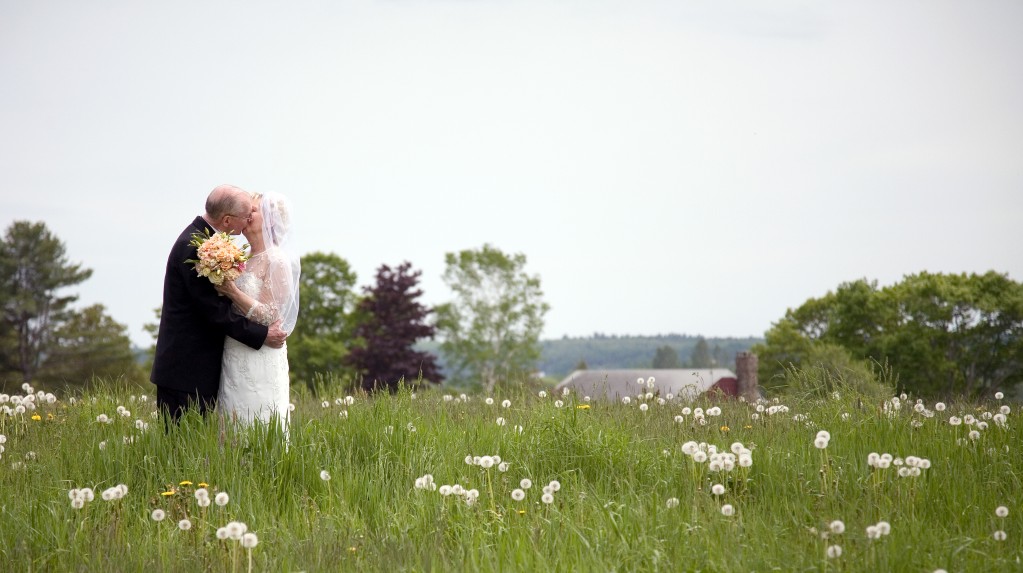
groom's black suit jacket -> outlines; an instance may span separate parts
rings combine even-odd
[[[168,257],[164,283],[163,304],[151,379],[158,386],[208,396],[216,396],[219,386],[225,335],[229,336],[255,349],[261,347],[267,335],[268,327],[248,320],[233,310],[229,299],[218,294],[208,279],[197,275],[192,264],[184,261],[197,258],[197,248],[189,244],[192,234],[212,228],[202,217],[197,217],[178,237]]]

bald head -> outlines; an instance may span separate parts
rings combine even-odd
[[[207,199],[205,208],[206,212],[204,219],[219,231],[226,231],[233,235],[244,231],[252,211],[252,195],[238,187],[231,185],[220,185],[211,192]]]
[[[207,198],[205,208],[208,218],[212,220],[218,220],[226,215],[248,213],[250,209],[251,199],[251,195],[237,186],[225,185],[216,186]]]

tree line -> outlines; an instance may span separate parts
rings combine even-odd
[[[416,347],[418,342],[440,336],[449,382],[468,388],[477,386],[491,392],[498,383],[527,379],[534,372],[547,305],[543,300],[539,277],[525,272],[525,255],[509,255],[488,244],[478,249],[446,254],[444,280],[455,298],[433,309],[421,304],[420,273],[407,261],[396,266],[380,265],[373,284],[356,291],[357,276],[346,260],[336,254],[317,252],[303,256],[300,283],[300,321],[288,341],[292,382],[312,386],[326,375],[339,379],[347,385],[367,389],[395,389],[398,384],[441,383],[444,379],[435,356]],[[78,297],[69,291],[89,278],[93,271],[68,260],[64,244],[42,222],[16,221],[7,229],[0,248],[0,380],[5,387],[30,382],[39,385],[81,385],[94,378],[124,378],[142,384],[148,377],[148,368],[137,363],[125,326],[109,317],[103,304],[80,309],[73,307]],[[145,326],[156,342],[157,323]]]

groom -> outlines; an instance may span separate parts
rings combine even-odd
[[[186,408],[195,406],[203,415],[215,406],[220,380],[224,338],[229,336],[256,350],[265,344],[274,348],[283,348],[286,336],[277,323],[268,327],[248,320],[233,310],[230,299],[218,295],[209,279],[197,275],[192,264],[184,261],[198,258],[196,247],[190,245],[191,235],[208,229],[212,232],[240,233],[251,220],[253,209],[251,196],[240,188],[229,185],[215,187],[207,199],[205,214],[192,221],[177,238],[168,258],[165,275],[162,310],[151,380],[157,387],[158,408],[176,422]]]

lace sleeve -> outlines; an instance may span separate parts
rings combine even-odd
[[[246,314],[246,318],[253,320],[263,325],[269,325],[278,320],[280,313],[279,309],[276,304],[272,301],[265,303],[256,301],[251,307]]]

